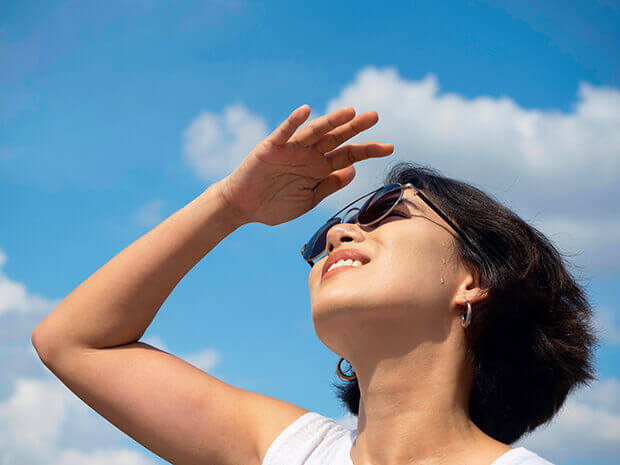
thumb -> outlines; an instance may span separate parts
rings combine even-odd
[[[347,185],[354,179],[356,172],[354,166],[351,165],[342,169],[335,171],[325,178],[314,188],[315,192],[315,196],[313,202],[313,208],[317,205],[324,199],[335,192],[343,188]]]

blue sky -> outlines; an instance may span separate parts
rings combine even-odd
[[[0,445],[0,457],[36,464],[53,454],[58,465],[73,463],[66,450],[78,448],[83,462],[105,446],[115,453],[130,450],[135,464],[165,463],[91,412],[39,363],[28,344],[31,330],[58,302],[118,252],[228,173],[298,105],[310,104],[312,119],[342,106],[379,112],[380,123],[352,141],[376,140],[395,143],[392,158],[358,163],[355,181],[304,216],[275,228],[251,223],[232,233],[187,274],[164,304],[146,334],[148,341],[192,362],[228,383],[295,403],[351,425],[330,386],[338,358],[318,340],[311,325],[307,266],[298,251],[319,223],[349,201],[379,185],[387,168],[399,160],[431,164],[447,175],[471,182],[493,195],[552,238],[572,259],[595,307],[605,339],[597,354],[600,383],[573,396],[555,423],[532,434],[523,444],[554,463],[608,465],[620,457],[620,310],[616,301],[620,277],[620,220],[615,205],[620,192],[620,88],[618,44],[619,2],[610,0],[564,2],[498,1],[395,2],[388,7],[379,3],[280,2],[119,0],[106,2],[0,1],[0,213],[5,220],[0,231],[0,435],[15,440]],[[18,441],[20,431],[11,414],[27,419],[53,398],[60,407],[52,410],[34,445]],[[31,411],[16,401],[28,392]]]

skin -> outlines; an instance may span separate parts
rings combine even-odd
[[[487,465],[512,448],[484,434],[470,419],[467,406],[472,384],[472,368],[465,358],[465,329],[460,325],[466,299],[473,303],[485,297],[475,276],[462,265],[456,256],[454,239],[456,232],[415,194],[414,189],[407,189],[394,211],[404,216],[389,216],[377,224],[366,227],[348,223],[332,226],[327,235],[326,255],[314,264],[309,277],[312,319],[317,336],[330,349],[350,362],[358,379],[361,395],[357,440],[349,452],[354,465],[454,464]],[[362,250],[372,260],[362,267],[348,269],[321,282],[322,267],[330,253],[347,248]]]

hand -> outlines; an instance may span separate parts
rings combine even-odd
[[[222,198],[225,204],[235,212],[243,223],[256,222],[272,226],[292,220],[311,210],[325,198],[350,183],[355,175],[353,163],[372,157],[383,157],[391,154],[394,148],[393,144],[369,142],[348,144],[338,148],[342,143],[374,125],[378,120],[378,114],[374,111],[366,112],[356,117],[353,107],[345,107],[313,120],[297,131],[298,127],[308,118],[311,109],[307,104],[295,110],[267,137],[256,145],[250,153],[232,173],[218,182]]]

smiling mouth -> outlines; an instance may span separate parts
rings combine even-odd
[[[327,272],[322,276],[321,281],[322,282],[329,277],[345,270],[361,268],[366,265],[357,266],[349,265],[343,265],[331,269],[331,270]]]

